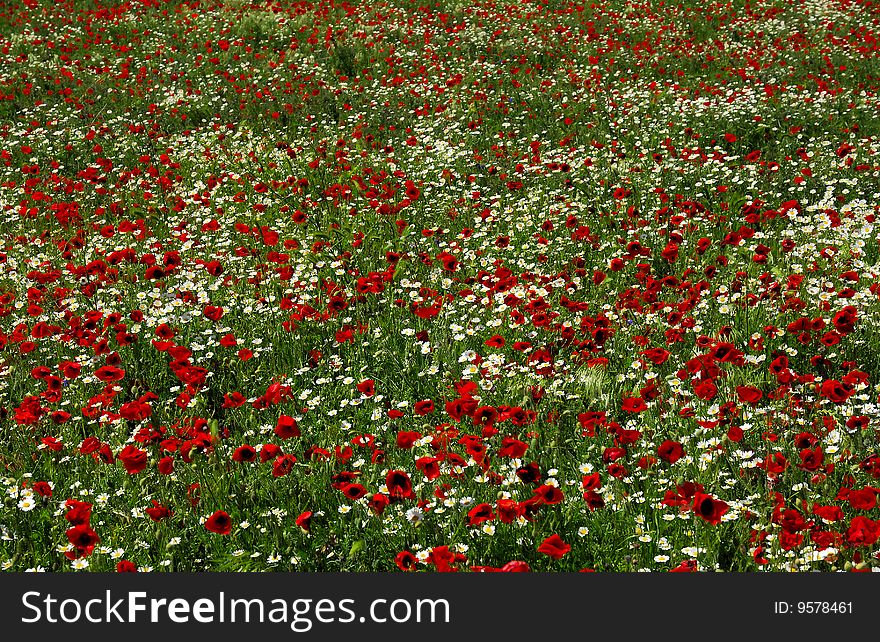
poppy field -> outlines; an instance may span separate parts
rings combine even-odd
[[[880,226],[880,3],[873,0],[595,0],[414,0],[348,1],[1,0],[0,28],[0,567],[12,571],[880,571]]]

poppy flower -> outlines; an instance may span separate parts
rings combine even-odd
[[[820,395],[839,405],[845,403],[847,399],[851,396],[852,392],[845,387],[840,381],[831,379],[823,382],[820,389]]]
[[[313,513],[312,511],[305,511],[295,518],[295,524],[304,531],[308,532],[310,530]]]
[[[659,457],[672,464],[679,460],[684,455],[684,451],[681,443],[667,439],[659,445],[657,451]]]
[[[846,498],[854,510],[868,511],[874,509],[877,505],[877,491],[870,487],[866,487],[859,490],[854,490],[849,492]]]
[[[257,458],[257,450],[248,444],[244,444],[236,448],[232,456],[233,461],[241,463],[254,462]]]
[[[409,449],[413,447],[416,441],[418,441],[422,437],[421,433],[413,431],[400,431],[396,437],[396,444],[398,448],[405,449]]]
[[[221,307],[212,305],[208,305],[204,307],[203,313],[205,317],[212,321],[219,321],[224,315],[224,309]]]
[[[643,399],[636,397],[628,397],[623,400],[622,409],[627,412],[634,413],[639,413],[645,411],[648,407]]]
[[[825,506],[815,505],[813,508],[813,514],[826,521],[834,522],[842,520],[844,516],[843,510],[838,506]]]
[[[713,399],[717,393],[717,386],[712,381],[706,380],[707,381],[701,380],[693,384],[694,394],[699,398],[707,401]]]
[[[125,419],[131,421],[139,422],[150,417],[152,414],[152,408],[149,403],[148,403],[138,400],[122,404],[119,413]]]
[[[525,483],[534,483],[540,480],[541,476],[540,470],[538,465],[535,461],[520,467],[515,471],[518,478]]]
[[[534,495],[538,497],[546,504],[551,505],[561,503],[564,499],[564,495],[560,489],[555,486],[544,484],[534,489]]]
[[[433,412],[435,407],[433,400],[423,400],[415,403],[414,408],[415,414],[420,416],[429,414]]]
[[[669,570],[669,572],[674,573],[689,573],[696,572],[698,569],[696,560],[689,559],[681,561],[678,566]]]
[[[723,515],[729,511],[729,505],[722,501],[716,499],[710,495],[699,492],[695,494],[692,507],[695,513],[704,520],[713,525],[719,524]]]
[[[388,496],[382,493],[374,493],[367,503],[372,512],[377,515],[381,515],[384,511],[386,507],[390,504],[390,500]]]
[[[496,501],[495,506],[497,517],[502,523],[509,524],[516,520],[521,514],[520,506],[515,501],[508,499],[500,499]]]
[[[554,534],[544,540],[540,545],[537,550],[540,553],[547,555],[553,559],[558,560],[567,554],[571,550],[571,546],[562,540],[562,539],[558,534]]]
[[[822,467],[824,460],[824,455],[821,447],[817,446],[815,449],[804,448],[799,454],[801,461],[800,468],[809,471],[814,471],[818,470]]]
[[[458,269],[459,261],[451,254],[445,251],[444,251],[437,255],[437,259],[441,262],[443,269],[448,272],[454,272]]]
[[[139,449],[133,445],[129,444],[120,451],[117,456],[122,463],[127,473],[131,475],[139,473],[145,469],[147,465],[147,452]]]
[[[277,444],[264,444],[260,450],[260,462],[263,463],[273,460],[282,454],[282,450]]]
[[[66,379],[75,379],[80,376],[82,367],[78,363],[68,361],[63,363],[59,365],[59,368]]]
[[[494,519],[495,517],[491,505],[487,503],[478,504],[468,511],[467,516],[469,526],[474,526]]]
[[[356,387],[358,391],[362,394],[367,397],[371,397],[375,395],[375,384],[373,380],[369,379],[358,383]]]
[[[414,570],[417,564],[417,557],[409,551],[400,551],[395,557],[395,565],[402,571],[410,571]]]
[[[501,336],[496,334],[491,337],[484,342],[484,346],[485,345],[489,347],[500,348],[505,345],[505,339]]]
[[[65,518],[69,523],[75,526],[89,523],[93,504],[72,499],[68,499],[65,504],[67,511]]]
[[[152,506],[145,509],[144,512],[149,516],[152,521],[158,522],[173,515],[173,513],[168,507],[161,504],[157,500],[152,500]]]
[[[498,452],[498,456],[519,459],[523,457],[529,446],[525,443],[513,437],[504,437],[502,440],[501,447]]]
[[[844,534],[844,538],[849,546],[859,547],[864,546],[873,546],[880,537],[880,521],[875,521],[860,515],[852,519],[849,526]]]
[[[34,483],[32,487],[34,492],[43,497],[51,497],[53,493],[52,486],[51,488],[50,484],[44,481],[39,481]]]
[[[100,538],[94,530],[87,524],[79,524],[67,530],[66,533],[68,540],[75,548],[78,557],[84,557],[90,555],[93,551],[94,547],[100,542]]]
[[[856,322],[858,317],[856,308],[852,306],[846,306],[833,317],[833,323],[838,333],[845,335],[854,331]]]
[[[641,354],[652,363],[656,365],[661,365],[667,361],[670,355],[670,354],[667,350],[660,348],[652,348],[647,350],[642,351]]]
[[[222,535],[228,535],[232,529],[232,521],[228,513],[221,510],[217,510],[205,520],[204,526],[208,531]]]
[[[286,476],[292,471],[294,463],[297,461],[296,457],[290,454],[286,454],[277,458],[273,463],[272,476],[276,478]]]
[[[174,462],[173,458],[169,456],[166,456],[159,459],[157,463],[157,468],[160,474],[165,475],[170,475],[174,470]]]
[[[736,387],[736,390],[739,400],[747,403],[756,404],[760,401],[763,396],[763,392],[759,389],[753,386],[741,385]]]
[[[347,483],[340,488],[342,492],[348,499],[355,500],[359,499],[367,494],[366,489],[362,485],[354,483]]]
[[[420,457],[415,462],[416,468],[429,480],[437,479],[440,476],[441,472],[439,464],[443,460],[433,457]]]
[[[295,418],[283,414],[278,420],[275,427],[274,432],[279,438],[285,439],[302,436]]]
[[[601,481],[600,474],[597,472],[589,475],[583,476],[582,481],[582,488],[587,491],[596,490],[601,487]]]
[[[390,496],[394,499],[414,498],[414,495],[412,487],[412,483],[409,477],[405,472],[398,470],[390,470],[386,476],[386,485]]]
[[[583,497],[590,511],[593,511],[601,509],[605,507],[605,503],[604,499],[600,494],[593,490],[588,490],[583,493]]]
[[[125,370],[109,365],[105,365],[94,372],[95,376],[100,380],[104,382],[113,382],[122,380],[125,375]]]

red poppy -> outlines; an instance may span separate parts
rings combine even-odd
[[[205,521],[204,526],[208,531],[222,535],[228,535],[232,529],[232,521],[230,515],[221,510],[217,510]]]
[[[556,560],[559,560],[571,550],[571,546],[562,540],[558,534],[554,534],[544,540],[538,548],[538,552],[547,555]]]
[[[375,384],[373,380],[369,379],[358,383],[356,387],[358,391],[367,397],[372,397],[375,393]]]
[[[294,463],[297,461],[296,457],[290,454],[286,454],[279,457],[274,461],[273,466],[272,475],[276,478],[288,475],[292,471]]]
[[[842,520],[844,516],[843,510],[837,506],[825,506],[815,505],[813,508],[813,514],[826,521],[834,522]]]
[[[846,306],[833,317],[833,323],[837,331],[842,334],[848,334],[854,331],[854,327],[857,320],[857,311],[855,307],[851,306]]]
[[[469,526],[474,526],[484,522],[490,521],[495,518],[491,505],[487,503],[480,503],[469,510],[467,514]]]
[[[224,310],[222,307],[211,305],[207,305],[204,309],[204,316],[210,320],[215,321],[219,321],[224,315]]]
[[[285,439],[302,436],[297,422],[294,418],[283,414],[278,420],[275,427],[274,432],[279,438]]]
[[[106,365],[95,371],[95,376],[102,381],[107,382],[113,382],[122,380],[125,375],[125,371],[114,366]]]
[[[412,487],[412,483],[409,477],[405,472],[397,470],[390,470],[386,476],[386,485],[390,496],[394,499],[412,498],[415,496]]]
[[[844,536],[847,543],[851,546],[873,546],[880,537],[880,521],[875,521],[861,515],[853,518]]]
[[[65,518],[69,523],[75,526],[89,523],[93,504],[72,499],[68,499],[65,504],[67,511]]]
[[[763,392],[759,389],[753,386],[744,386],[737,386],[736,391],[739,399],[744,402],[756,404],[760,401],[763,396]]]
[[[839,405],[845,403],[847,399],[851,396],[852,392],[849,390],[839,381],[831,379],[823,382],[820,389],[820,395]]]
[[[431,480],[437,479],[441,473],[439,465],[442,459],[431,457],[422,457],[415,461],[416,468],[423,473],[424,476]]]
[[[639,397],[628,397],[623,400],[622,409],[627,412],[634,413],[639,413],[644,411],[648,408],[644,400]]]
[[[150,417],[152,413],[152,408],[149,403],[138,400],[123,404],[120,409],[120,415],[126,420],[138,422]]]
[[[397,447],[403,449],[409,449],[413,447],[416,441],[418,441],[422,437],[421,433],[413,431],[402,431],[397,434],[396,442]]]
[[[655,365],[661,365],[666,362],[670,354],[667,350],[660,348],[652,348],[641,352],[641,354]]]
[[[77,556],[82,557],[88,556],[92,553],[95,546],[100,542],[100,538],[94,530],[87,524],[79,524],[67,530],[66,535],[70,543],[75,547]]]
[[[367,491],[362,485],[354,483],[347,483],[340,488],[340,489],[346,497],[353,500],[357,500],[366,495]]]
[[[518,459],[523,457],[529,446],[525,443],[513,437],[503,437],[501,447],[498,452],[498,456],[503,457],[508,457]]]
[[[672,464],[679,460],[684,454],[684,450],[681,443],[667,439],[659,445],[657,451],[659,457]]]
[[[43,497],[51,497],[53,493],[52,488],[47,482],[43,481],[39,481],[34,483],[32,487],[34,492]]]
[[[151,500],[153,505],[150,507],[145,509],[144,511],[153,521],[158,522],[173,515],[173,513],[168,507],[161,504],[155,500]]]
[[[560,489],[555,486],[545,484],[535,488],[534,492],[535,496],[539,497],[544,503],[549,505],[561,503],[564,499],[564,495]]]
[[[498,499],[495,504],[497,515],[497,517],[502,523],[509,524],[516,520],[521,514],[520,506],[515,501],[508,499]]]
[[[249,462],[254,462],[257,458],[257,450],[248,444],[240,445],[233,453],[232,460],[240,463]]]
[[[72,362],[64,362],[58,366],[59,368],[66,379],[75,379],[80,376],[81,370],[82,369],[80,365],[76,363]]]
[[[604,508],[605,505],[604,498],[594,490],[588,490],[583,493],[583,496],[588,508],[592,511]]]
[[[717,393],[717,386],[711,381],[705,380],[707,381],[700,380],[693,385],[695,395],[702,400],[710,400],[714,398]]]
[[[505,344],[505,339],[501,336],[496,334],[491,337],[484,342],[484,346],[485,345],[489,347],[502,348]]]
[[[692,506],[695,513],[707,522],[713,525],[719,524],[723,515],[729,510],[729,505],[722,501],[716,499],[710,495],[699,492],[695,494]]]
[[[169,456],[165,456],[160,459],[157,463],[157,467],[160,474],[165,475],[170,475],[174,470],[174,462],[173,458]]]
[[[582,488],[587,491],[600,489],[601,483],[600,474],[597,472],[589,475],[583,476],[582,481]]]
[[[382,493],[376,493],[368,500],[368,505],[373,513],[380,516],[384,511],[386,507],[390,504],[390,500],[388,496]]]
[[[823,466],[824,458],[823,450],[819,445],[814,449],[804,448],[799,454],[801,461],[800,468],[809,471],[817,471]]]
[[[306,532],[310,530],[313,513],[312,511],[303,511],[295,520],[296,525]]]
[[[525,483],[534,483],[540,480],[541,476],[540,468],[536,462],[529,462],[531,463],[519,467],[515,472],[519,479]]]
[[[669,573],[670,572],[677,573],[688,573],[697,571],[697,564],[696,560],[687,559],[689,560],[683,560],[677,567],[670,569]]]
[[[147,465],[147,452],[139,449],[133,445],[129,444],[122,449],[118,454],[118,459],[122,462],[125,469],[128,474],[135,474],[139,473],[145,469]]]
[[[870,487],[866,487],[859,490],[854,490],[848,493],[846,500],[849,502],[853,509],[867,511],[874,509],[877,505],[877,491]]]
[[[395,558],[395,565],[402,571],[411,571],[415,569],[417,562],[415,555],[408,551],[400,551]]]

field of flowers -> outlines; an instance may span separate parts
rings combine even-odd
[[[0,562],[4,570],[623,571],[880,570],[880,260],[877,219],[880,208],[880,3],[874,0],[568,1],[419,0],[266,2],[2,0],[0,17]]]

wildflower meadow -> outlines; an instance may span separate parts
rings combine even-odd
[[[880,571],[880,226],[880,4],[875,0],[399,0],[355,1],[0,0],[0,567],[12,571]]]

